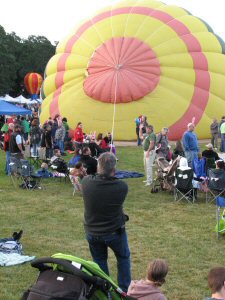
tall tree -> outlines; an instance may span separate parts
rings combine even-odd
[[[15,85],[16,76],[16,72],[18,67],[18,63],[15,56],[16,49],[19,43],[20,43],[20,39],[14,34],[10,35],[7,34],[2,26],[0,26],[0,96],[3,96],[13,89]]]
[[[39,73],[43,76],[46,65],[49,59],[54,55],[55,51],[55,47],[46,37],[42,36],[35,36],[31,35],[26,39],[22,39],[13,32],[9,34],[7,34],[2,26],[0,26],[0,95],[10,94],[12,96],[17,96],[21,94],[28,95],[27,91],[25,90],[24,83],[24,79],[25,75],[29,72],[35,72]]]

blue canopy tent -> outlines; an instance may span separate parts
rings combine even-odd
[[[15,105],[9,103],[5,101],[0,99],[0,115],[31,115],[32,113],[32,111],[24,108],[19,107]]]

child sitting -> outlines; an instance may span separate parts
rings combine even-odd
[[[53,174],[52,173],[48,171],[48,164],[44,162],[41,164],[41,168],[38,170],[37,170],[36,174],[41,177],[44,178],[54,177],[53,176]]]
[[[74,193],[76,190],[81,191],[82,191],[81,180],[82,182],[83,177],[87,175],[86,170],[81,162],[77,162],[75,166],[75,168],[70,171],[70,179],[74,187]]]
[[[159,287],[165,283],[165,278],[168,272],[168,265],[165,261],[160,259],[157,259],[150,263],[150,264],[147,270],[147,278],[136,281],[131,281],[131,283],[128,289],[128,295],[135,298],[145,300],[166,300],[166,298],[163,294],[159,288]]]

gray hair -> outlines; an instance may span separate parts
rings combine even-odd
[[[153,125],[150,125],[150,124],[145,127],[148,128],[152,130],[153,132],[154,130],[154,129]]]
[[[104,152],[106,153],[101,154],[98,159],[98,173],[104,175],[108,177],[111,176],[113,171],[115,171],[116,165],[116,159],[115,155],[109,152]]]

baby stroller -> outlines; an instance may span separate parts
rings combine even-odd
[[[179,164],[179,157],[178,157],[170,164],[164,157],[160,157],[156,159],[157,167],[157,176],[154,180],[153,182],[153,186],[151,190],[152,193],[155,193],[159,191],[160,188],[162,190],[173,191],[174,187],[175,172]]]
[[[112,280],[112,279],[103,272],[96,263],[84,260],[74,256],[59,253],[49,257],[35,260],[30,264],[35,268],[39,269],[40,273],[36,283],[25,292],[22,298],[24,300],[63,299],[86,300],[88,299],[93,300],[104,300],[111,299],[115,300],[124,299],[135,299],[126,295]]]

